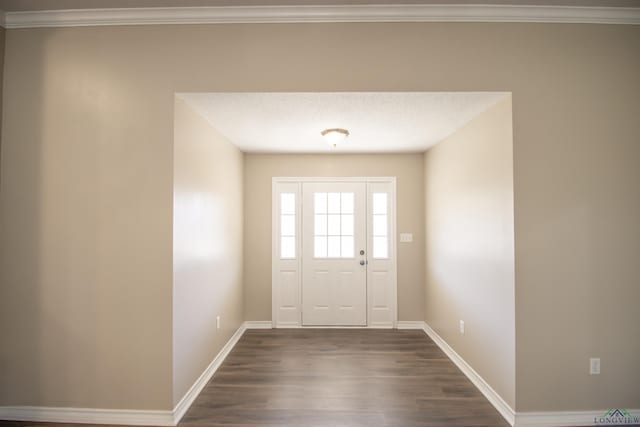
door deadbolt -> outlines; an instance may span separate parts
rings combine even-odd
[[[364,255],[365,253],[365,251],[364,250],[360,250],[360,255]]]

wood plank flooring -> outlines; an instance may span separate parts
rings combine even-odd
[[[504,426],[508,425],[472,384],[422,331],[391,330],[283,329],[247,331],[216,375],[185,416],[181,425],[188,427],[206,425],[322,426]]]
[[[422,331],[406,330],[279,329],[275,330],[248,330],[179,424],[183,427],[218,426],[243,426],[314,427],[327,426],[452,427],[509,426],[473,385]],[[17,426],[56,425],[37,423],[0,423],[2,427]]]

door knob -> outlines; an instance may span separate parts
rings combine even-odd
[[[360,260],[360,265],[364,266],[364,265],[368,263],[364,260]]]

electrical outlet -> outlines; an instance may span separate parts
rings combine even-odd
[[[217,316],[216,319],[216,323],[217,329],[220,329],[220,316]]]
[[[462,320],[460,320],[459,323],[459,328],[460,334],[464,334],[465,332],[465,322]]]
[[[600,358],[590,358],[590,375],[596,375],[600,374]]]

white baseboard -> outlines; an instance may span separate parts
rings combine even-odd
[[[410,322],[403,323],[399,322],[398,329],[416,329],[416,324],[421,323],[424,331],[482,393],[510,425],[517,427],[560,427],[583,426],[591,426],[595,424],[595,419],[603,417],[607,410],[593,411],[569,411],[547,412],[515,412],[489,384],[459,355],[425,322]],[[640,418],[640,409],[627,409],[628,412]]]
[[[24,406],[16,407],[0,407],[0,420],[17,421],[46,422],[69,423],[98,424],[171,426],[175,425],[174,420],[173,412],[169,410],[161,411],[99,409],[79,408],[42,407]]]
[[[246,329],[272,329],[272,322],[270,321],[245,321],[244,324]]]
[[[179,402],[174,408],[172,413],[173,419],[173,425],[177,425],[203,389],[240,339],[247,328],[246,322],[240,326],[220,351],[201,375],[194,383]]]
[[[607,411],[607,408],[599,411],[576,411],[570,412],[566,411],[560,412],[524,412],[516,413],[516,427],[558,427],[585,426],[596,425],[595,420],[602,418]],[[627,411],[640,420],[640,409],[628,409]],[[634,424],[627,423],[630,425],[638,425]],[[602,426],[605,423],[601,422]]]
[[[425,321],[398,321],[397,324],[397,329],[405,330],[406,329],[417,329],[424,330]]]
[[[0,407],[0,420],[19,421],[72,423],[95,424],[159,426],[176,426],[181,419],[239,340],[247,328],[263,328],[265,322],[245,322],[240,326],[200,376],[186,393],[173,410],[160,410],[154,411],[81,408],[37,407],[29,406],[7,407]],[[266,322],[270,327],[272,322]]]
[[[425,322],[422,322],[424,331],[440,348],[480,391],[510,425],[514,426],[516,417],[515,412],[493,388],[458,354]]]
[[[39,407],[28,406],[0,407],[0,420],[17,421],[72,423],[94,424],[176,426],[209,381],[247,329],[272,329],[272,321],[247,321],[242,324],[221,350],[172,411],[168,410],[130,410],[79,408]],[[505,419],[513,427],[565,427],[581,425],[593,425],[595,418],[602,417],[606,410],[597,411],[561,412],[526,412],[516,413],[486,382],[474,369],[470,366],[431,328],[424,321],[397,321],[397,329],[422,329],[483,394]],[[629,412],[640,417],[640,409],[628,409]]]

